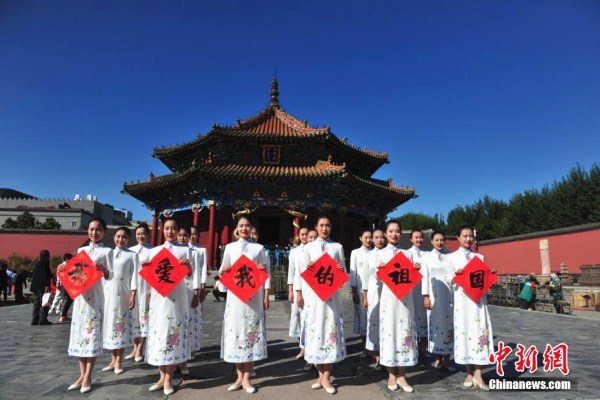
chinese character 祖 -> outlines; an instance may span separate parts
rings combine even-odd
[[[491,353],[488,358],[490,363],[496,363],[496,371],[499,376],[504,376],[504,372],[503,368],[502,363],[508,356],[512,352],[512,348],[509,346],[505,346],[503,342],[499,340],[498,345],[498,351]]]
[[[412,283],[411,279],[410,281],[410,277],[409,270],[406,268],[401,268],[401,266],[399,263],[395,263],[394,266],[396,268],[400,268],[400,271],[395,271],[391,272],[388,276],[392,278],[393,283],[397,285],[400,284]]]
[[[236,279],[236,286],[241,287],[243,288],[246,283],[251,287],[254,289],[255,285],[253,281],[254,277],[249,273],[252,272],[252,268],[248,268],[245,264],[238,270],[238,274],[233,277]]]
[[[469,277],[470,281],[470,285],[472,288],[483,289],[484,287],[484,271],[482,270],[478,270],[471,272]]]
[[[534,373],[537,369],[537,361],[538,351],[535,345],[530,346],[526,351],[524,346],[517,343],[517,350],[514,354],[519,358],[515,363],[515,369],[519,372],[523,372],[525,368],[528,368],[530,373]]]
[[[158,267],[156,268],[155,272],[158,276],[158,282],[170,283],[171,284],[175,283],[176,282],[170,280],[170,275],[171,271],[175,268],[170,264],[169,258],[165,258],[158,263]]]
[[[330,264],[325,272],[325,267],[321,266],[317,273],[314,275],[317,279],[317,283],[320,284],[325,284],[328,286],[332,286],[333,282],[333,273],[331,273],[332,266]]]
[[[543,354],[544,368],[544,372],[549,372],[558,369],[563,375],[567,375],[569,373],[568,362],[568,345],[561,343],[554,347],[549,344],[546,345],[546,348]]]

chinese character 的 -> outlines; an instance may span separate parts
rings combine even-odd
[[[322,285],[325,284],[328,286],[332,286],[334,274],[332,273],[331,272],[332,267],[330,264],[325,272],[325,267],[321,266],[320,268],[314,276],[315,277],[317,278],[317,283]]]

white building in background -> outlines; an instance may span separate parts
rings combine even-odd
[[[72,199],[42,199],[10,189],[0,188],[0,228],[9,217],[14,220],[26,210],[41,223],[45,222],[47,218],[54,218],[61,226],[61,230],[77,230],[85,228],[90,220],[95,217],[102,217],[108,225],[129,225],[132,218],[131,211],[115,208],[111,205],[100,203],[94,195],[82,196],[78,194],[74,195]]]

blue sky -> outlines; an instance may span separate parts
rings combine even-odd
[[[41,1],[0,1],[0,185],[39,197],[60,198],[93,193],[101,201],[134,211],[134,219],[149,219],[149,212],[136,200],[120,193],[124,181],[146,179],[151,171],[158,176],[169,171],[151,155],[154,147],[186,142],[210,130],[213,123],[228,124],[255,114],[268,104],[271,79],[277,69],[282,107],[300,119],[308,118],[310,125],[330,125],[334,133],[355,145],[389,153],[390,162],[374,175],[379,178],[393,177],[396,184],[414,186],[420,197],[401,206],[397,212],[447,213],[453,206],[469,204],[485,195],[508,200],[513,194],[558,180],[579,162],[586,170],[600,159],[600,1],[513,0],[471,1],[258,1]]]

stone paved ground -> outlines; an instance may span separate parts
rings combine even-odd
[[[569,345],[569,365],[574,386],[571,391],[541,392],[514,392],[500,391],[487,394],[475,389],[465,389],[461,386],[465,376],[463,368],[452,374],[436,372],[430,365],[432,359],[423,359],[419,366],[409,369],[408,378],[416,390],[414,394],[390,393],[386,387],[386,373],[373,373],[371,361],[358,358],[360,340],[351,333],[351,322],[345,325],[349,357],[334,367],[335,382],[339,390],[336,399],[430,399],[434,397],[449,399],[526,399],[600,398],[600,389],[596,362],[600,357],[598,334],[600,327],[599,313],[588,313],[583,316],[569,316],[491,307],[495,342],[501,340],[513,347],[519,342],[527,346],[536,345],[541,352],[547,343],[555,345],[563,341]],[[108,352],[99,357],[93,380],[93,390],[86,395],[66,391],[67,386],[74,381],[78,373],[77,361],[66,354],[69,331],[69,324],[56,324],[52,326],[29,326],[31,305],[0,307],[0,331],[3,344],[0,349],[0,399],[41,399],[45,400],[79,398],[119,400],[123,399],[166,398],[161,392],[148,393],[148,387],[157,379],[157,369],[148,365],[125,362],[125,374],[102,373],[99,369],[107,364],[110,356]],[[273,302],[267,318],[269,341],[269,360],[257,364],[256,371],[258,375],[254,382],[259,391],[252,396],[240,391],[231,393],[226,392],[226,387],[233,382],[233,368],[219,359],[219,343],[224,303],[217,303],[209,299],[205,304],[204,350],[191,364],[191,375],[184,379],[177,374],[178,389],[171,398],[182,400],[203,398],[218,399],[324,399],[330,397],[322,390],[311,390],[310,385],[316,377],[316,372],[302,372],[303,363],[293,358],[297,352],[296,344],[287,337],[288,328],[289,302]],[[519,376],[513,366],[515,358],[513,352],[505,365],[506,375],[512,377]],[[544,378],[561,377],[560,373],[545,373],[541,367],[542,363],[540,354],[540,369],[532,376]],[[485,369],[485,379],[497,377],[493,366]],[[346,315],[351,316],[351,303],[346,303]]]

